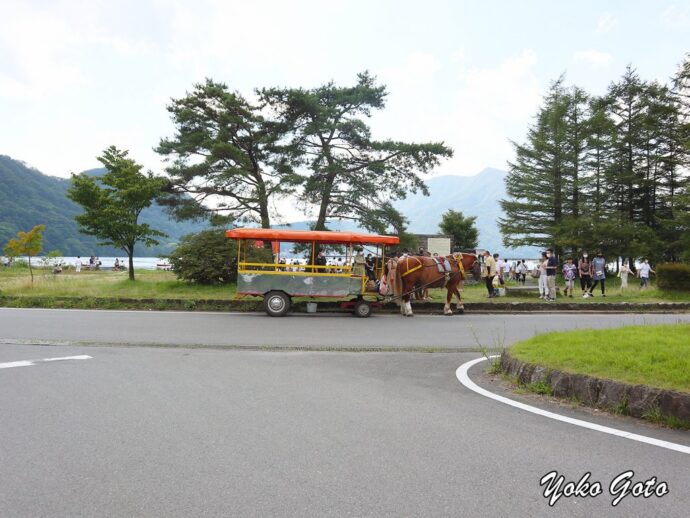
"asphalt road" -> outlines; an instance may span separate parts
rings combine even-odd
[[[0,369],[0,515],[4,517],[157,516],[645,516],[687,517],[690,506],[690,456],[536,416],[483,397],[462,387],[454,376],[458,365],[477,357],[477,353],[304,352],[132,347],[39,346],[0,344],[0,363],[89,354],[88,360],[37,363],[32,366]],[[535,316],[451,318],[434,317],[353,319],[341,316],[274,319],[245,315],[0,310],[0,340],[44,339],[54,333],[66,340],[97,341],[112,332],[120,340],[177,344],[211,342],[218,346],[232,330],[269,336],[274,344],[296,344],[295,331],[307,335],[305,343],[317,344],[319,334],[338,329],[348,334],[343,343],[357,342],[353,325],[364,325],[372,341],[385,342],[393,332],[409,345],[440,327],[463,346],[469,324],[488,326],[506,319],[506,342],[532,330]],[[575,482],[588,471],[605,492],[596,498],[561,498],[552,509],[543,497],[539,479],[553,469]],[[636,482],[654,477],[668,484],[669,494],[661,498],[626,498],[614,509],[607,487],[616,475],[631,468]],[[591,415],[561,407],[558,412],[675,443],[690,445],[690,433],[657,428],[634,420]],[[422,327],[418,333],[395,331],[410,322]],[[614,325],[616,320],[595,319],[596,325]],[[475,380],[482,380],[480,369],[470,371]],[[140,337],[136,331],[153,327]]]
[[[497,314],[442,316],[419,315],[411,318],[394,315],[379,315],[366,319],[359,319],[349,315],[297,314],[281,318],[272,318],[262,314],[169,312],[53,310],[2,308],[0,314],[0,338],[9,341],[88,342],[116,344],[164,345],[250,346],[324,348],[450,348],[460,350],[476,350],[480,347],[498,348],[545,331],[591,327],[598,328],[634,324],[690,321],[690,314],[646,314],[543,313],[512,315]]]

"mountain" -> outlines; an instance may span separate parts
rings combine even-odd
[[[503,214],[499,202],[505,195],[505,177],[507,172],[492,168],[488,168],[473,176],[438,176],[427,181],[430,193],[429,198],[418,193],[395,203],[396,208],[402,212],[409,220],[409,232],[424,234],[438,233],[442,214],[449,209],[460,211],[466,216],[477,216],[476,225],[479,231],[479,247],[498,253],[503,257],[514,258],[529,258],[538,256],[538,249],[531,247],[509,248],[503,246],[499,226],[496,220]]]
[[[66,192],[70,184],[70,180],[45,175],[21,162],[0,154],[0,248],[20,230],[26,231],[39,224],[45,224],[44,241],[44,252],[56,249],[66,256],[88,255],[108,256],[121,255],[122,251],[112,247],[99,246],[97,238],[79,233],[74,216],[84,211],[80,207],[67,198]],[[170,253],[183,235],[201,230],[206,224],[187,222],[178,222],[172,219],[162,207],[154,204],[142,212],[140,221],[148,223],[153,227],[166,233],[169,237],[160,239],[160,245],[149,248],[139,244],[136,249],[136,256],[158,256]],[[105,169],[96,169],[86,173],[98,176],[104,173]]]
[[[67,198],[65,194],[71,180],[45,175],[9,157],[0,155],[0,248],[20,230],[27,230],[38,224],[46,224],[44,239],[44,251],[58,249],[65,255],[94,255],[104,256],[121,255],[121,250],[98,246],[96,238],[79,234],[74,216],[82,212],[81,208]],[[489,168],[473,176],[439,176],[426,181],[430,191],[429,198],[417,193],[394,204],[408,218],[410,232],[422,234],[437,234],[442,213],[449,209],[460,210],[467,216],[476,216],[479,233],[479,246],[509,258],[529,258],[537,256],[538,250],[530,247],[511,249],[502,246],[499,228],[496,222],[501,213],[498,201],[505,196],[504,171]],[[192,222],[178,222],[170,218],[164,208],[154,205],[142,212],[141,220],[166,233],[170,237],[161,239],[161,245],[147,249],[141,245],[136,249],[139,256],[159,256],[170,252],[183,235],[201,230],[206,225]],[[332,221],[327,225],[334,230],[356,230],[358,226],[348,221]],[[309,228],[309,222],[302,221],[289,224],[290,228],[301,229]],[[96,169],[85,172],[91,175],[102,175],[105,169]]]
[[[505,197],[505,188],[504,179],[507,172],[496,169],[488,168],[473,176],[439,176],[426,181],[430,193],[428,197],[418,193],[393,204],[409,219],[408,231],[418,234],[438,234],[442,214],[449,209],[462,211],[465,216],[477,216],[476,224],[479,231],[479,247],[512,259],[537,257],[539,249],[531,247],[509,248],[503,246],[497,219],[503,214],[498,201]],[[328,228],[335,230],[361,230],[352,221],[329,221]],[[309,222],[299,221],[290,224],[291,229],[309,229]]]

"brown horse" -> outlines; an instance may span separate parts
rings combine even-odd
[[[462,288],[462,283],[471,272],[478,280],[480,273],[480,267],[476,254],[462,253],[455,253],[449,256],[437,258],[443,263],[446,259],[451,266],[451,271],[447,273],[441,273],[432,257],[424,256],[407,256],[391,259],[388,264],[389,280],[389,294],[396,296],[396,302],[400,305],[402,314],[406,316],[413,316],[410,299],[415,291],[426,288],[447,288],[447,299],[444,309],[444,315],[452,315],[451,301],[454,294],[457,298],[457,309],[460,313],[464,312],[464,308],[458,287]]]

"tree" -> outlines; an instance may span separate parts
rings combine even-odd
[[[33,227],[30,231],[26,232],[21,231],[17,233],[17,238],[9,240],[4,249],[5,254],[12,258],[23,256],[28,257],[28,264],[30,272],[32,285],[34,279],[31,261],[32,257],[37,255],[42,251],[43,245],[43,232],[46,226],[41,224]]]
[[[200,217],[226,215],[232,220],[257,221],[264,229],[271,226],[271,204],[276,199],[293,192],[301,177],[293,172],[294,149],[281,143],[288,128],[263,116],[261,106],[252,104],[237,92],[229,92],[227,85],[208,79],[204,83],[195,85],[193,92],[180,99],[173,99],[168,108],[177,131],[172,139],[162,139],[156,151],[173,162],[166,170],[171,179],[167,189],[171,195],[165,199],[179,217]],[[214,222],[219,223],[219,218],[215,217]]]
[[[85,212],[75,217],[82,233],[98,237],[104,245],[112,245],[125,251],[129,260],[129,280],[134,280],[133,258],[136,242],[142,242],[146,247],[159,244],[155,238],[166,235],[146,224],[137,223],[142,210],[151,205],[155,197],[159,195],[167,180],[154,176],[150,171],[146,174],[141,172],[142,166],[126,156],[129,152],[110,146],[98,159],[109,171],[98,179],[84,174],[72,175],[72,184],[67,192],[69,198],[84,208]]]
[[[222,229],[216,228],[184,236],[177,248],[168,257],[177,277],[184,280],[201,284],[214,285],[226,284],[237,280],[237,244],[235,240],[226,238],[225,233]],[[265,248],[257,248],[253,246],[247,246],[245,262],[257,262],[273,263],[273,257],[271,252]]]
[[[478,230],[476,226],[476,216],[471,216],[465,217],[462,212],[450,209],[442,215],[442,219],[439,225],[441,233],[452,236],[453,249],[464,250],[472,250],[477,248],[478,244]]]
[[[621,79],[611,84],[605,96],[593,98],[577,87],[564,88],[561,78],[552,85],[523,144],[515,144],[516,156],[506,180],[507,199],[501,202],[506,214],[500,221],[505,245],[555,246],[557,251],[602,250],[607,256],[648,257],[673,261],[680,259],[684,249],[689,182],[687,173],[688,155],[687,137],[690,133],[687,89],[690,70],[686,59],[671,87],[659,83],[643,81],[629,65]]]
[[[573,180],[569,176],[575,169],[572,162],[573,157],[568,148],[569,129],[567,116],[571,105],[571,99],[563,85],[563,76],[552,84],[537,115],[535,124],[529,127],[525,144],[513,143],[517,157],[509,166],[509,173],[505,179],[508,198],[500,202],[505,214],[499,221],[504,244],[508,246],[533,246],[546,247],[553,245],[557,228],[568,214],[568,206],[572,207]]]
[[[427,188],[418,174],[427,173],[440,163],[441,158],[452,157],[452,150],[441,142],[417,144],[388,140],[373,140],[369,127],[363,118],[369,118],[373,110],[385,108],[386,88],[376,84],[375,78],[365,72],[358,75],[357,85],[350,87],[338,87],[332,82],[313,89],[265,89],[260,92],[263,101],[274,109],[283,125],[292,128],[292,144],[310,171],[304,183],[304,201],[319,207],[314,230],[325,230],[328,218],[355,220],[370,230],[384,225],[391,226],[393,222],[385,219],[393,213],[384,208],[387,202],[405,197],[407,193],[421,191],[428,195]]]

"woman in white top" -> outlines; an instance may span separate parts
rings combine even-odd
[[[544,251],[538,266],[539,272],[539,286],[540,298],[547,299],[549,294],[547,279],[547,272],[546,268],[548,261],[548,259]]]
[[[624,261],[620,270],[619,275],[621,279],[620,292],[628,288],[628,276],[633,273],[629,266],[628,261]]]

